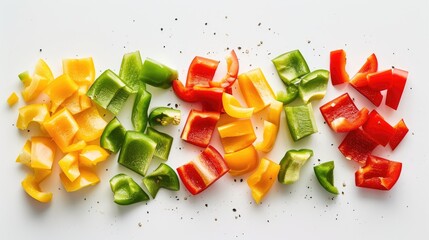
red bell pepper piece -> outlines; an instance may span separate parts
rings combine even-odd
[[[408,132],[409,130],[405,123],[403,119],[401,119],[394,127],[395,131],[394,135],[391,138],[389,142],[389,144],[392,150],[394,150],[399,144],[403,139]]]
[[[367,77],[368,84],[371,89],[378,91],[380,91],[388,89],[391,87],[392,79],[392,71],[390,68],[389,70],[385,70],[380,72],[372,73],[368,74]]]
[[[367,158],[372,152],[378,144],[365,132],[359,128],[355,130],[350,132],[349,132],[342,142],[339,147],[338,147],[340,151],[348,160],[352,160],[363,164],[366,162]]]
[[[355,182],[356,186],[360,187],[376,189],[383,190],[390,190],[395,184],[399,178],[401,171],[402,167],[402,163],[388,160],[386,159],[370,155],[369,155],[367,160],[365,166],[356,171],[355,176]]]
[[[211,139],[213,132],[218,121],[220,117],[220,112],[204,112],[192,109],[190,112],[186,122],[185,126],[181,135],[181,138],[186,141],[197,146],[203,147],[207,147]]]
[[[348,93],[345,93],[320,107],[320,110],[327,124],[336,132],[346,132],[351,131],[358,128],[365,123],[368,117],[368,110],[365,108],[358,110]]]
[[[191,88],[194,86],[200,86],[209,87],[209,84],[212,80],[214,76],[219,63],[219,61],[214,60],[202,57],[196,56],[191,63],[188,72],[186,83],[186,88]]]
[[[369,115],[368,119],[364,125],[362,127],[365,132],[375,141],[379,144],[383,146],[387,145],[394,134],[395,133],[395,129],[387,122],[384,119],[376,110],[373,110]]]
[[[193,88],[186,88],[180,80],[173,80],[172,84],[173,90],[177,97],[186,102],[196,102],[197,100],[196,96],[195,96]]]
[[[396,110],[397,110],[402,94],[404,90],[408,75],[407,71],[396,68],[392,68],[392,79],[390,88],[387,90],[386,99],[386,105]]]
[[[206,189],[217,180],[222,176],[229,171],[229,169],[224,160],[221,154],[213,147],[210,144],[204,151],[199,154],[197,158],[186,164],[177,168],[177,171],[181,180],[185,186],[191,194],[195,195],[201,192]]]
[[[349,81],[349,76],[345,69],[346,61],[346,54],[344,50],[342,49],[338,49],[340,50],[331,51],[330,54],[330,71],[332,84],[335,85],[341,84]]]
[[[239,68],[239,64],[237,56],[234,50],[232,50],[226,59],[227,63],[227,73],[225,77],[220,81],[218,82],[210,81],[209,83],[211,87],[217,87],[228,88],[232,86],[236,80],[238,76]]]
[[[353,86],[353,84],[351,84],[357,91],[363,95],[372,103],[376,106],[380,106],[383,97],[379,90],[377,91],[372,89],[368,86],[358,87]]]

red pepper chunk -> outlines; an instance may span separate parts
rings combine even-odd
[[[365,132],[359,128],[355,130],[350,132],[349,132],[342,142],[338,148],[342,154],[346,157],[346,159],[355,161],[363,164],[366,162],[367,158],[372,152],[378,144]]]
[[[385,90],[390,88],[391,87],[392,79],[392,69],[388,69],[390,70],[385,70],[380,72],[372,73],[368,74],[367,79],[369,87],[374,90],[379,91]]]
[[[205,112],[192,109],[189,115],[182,133],[181,138],[187,142],[201,147],[207,147],[211,139],[213,132],[218,121],[220,117],[220,112]]]
[[[210,82],[213,78],[217,69],[219,62],[219,61],[214,60],[202,57],[196,56],[191,63],[188,72],[186,83],[186,88],[191,88],[194,86],[198,86],[209,87]]]
[[[227,63],[227,73],[225,77],[220,81],[218,82],[210,81],[209,83],[211,87],[216,87],[229,88],[233,85],[236,80],[238,76],[239,68],[239,62],[236,54],[234,50],[232,50],[226,59]]]
[[[353,101],[347,93],[345,93],[320,107],[320,110],[327,124],[336,132],[348,132],[358,128],[366,122],[368,118],[368,110],[365,108],[358,110]]]
[[[392,68],[392,79],[390,88],[388,88],[386,96],[386,105],[396,110],[397,110],[402,94],[404,90],[408,75],[407,71],[396,68]]]
[[[409,130],[405,123],[403,119],[401,119],[394,127],[395,131],[394,135],[391,138],[389,142],[389,144],[392,150],[394,150],[399,144],[403,139],[408,132]]]
[[[335,85],[341,84],[349,81],[349,76],[345,69],[346,61],[346,54],[344,50],[342,49],[338,49],[340,50],[331,51],[330,54],[330,72],[331,76],[332,84]]]
[[[185,186],[191,194],[195,195],[203,191],[225,174],[229,171],[229,169],[220,153],[213,147],[210,144],[204,151],[199,154],[197,158],[188,163],[177,168],[177,171],[181,180]]]
[[[394,134],[395,133],[395,129],[387,122],[384,119],[376,110],[373,110],[369,115],[367,122],[362,126],[363,130],[374,140],[379,144],[383,146],[387,145]]]
[[[355,176],[355,182],[356,186],[360,187],[376,189],[383,190],[390,190],[395,184],[399,178],[401,171],[402,167],[402,163],[388,160],[386,159],[370,155],[369,155],[367,160],[365,166],[356,171]]]
[[[195,86],[187,88],[183,85],[181,81],[177,80],[173,80],[172,84],[173,90],[178,98],[186,102],[201,102],[203,111],[207,111],[222,112],[223,108],[222,101],[222,95],[225,89],[221,88],[209,87]]]

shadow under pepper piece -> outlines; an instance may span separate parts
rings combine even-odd
[[[150,199],[149,197],[137,183],[129,176],[125,174],[121,173],[111,178],[109,182],[110,182],[111,189],[114,194],[114,202],[120,205],[128,205],[143,201],[146,201]]]
[[[169,190],[176,191],[180,190],[180,186],[178,177],[176,173],[171,167],[164,163],[161,163],[154,171],[143,178],[143,183],[148,190],[149,194],[154,198],[155,198],[160,188],[164,188]]]
[[[334,185],[334,178],[333,174],[334,166],[334,161],[329,161],[316,166],[314,166],[314,171],[317,178],[319,182],[325,190],[333,194],[338,194],[338,190]]]

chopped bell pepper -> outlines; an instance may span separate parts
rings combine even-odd
[[[299,95],[299,91],[298,87],[294,84],[287,84],[286,88],[286,92],[284,91],[278,91],[276,95],[276,100],[281,102],[285,105],[290,103],[294,101]]]
[[[34,199],[40,202],[45,203],[50,202],[52,199],[53,193],[51,192],[43,192],[40,188],[40,182],[52,171],[48,170],[34,170],[34,174],[28,174],[25,179],[21,182],[22,186],[26,193]],[[42,177],[40,177],[40,174],[45,175]]]
[[[86,58],[74,59],[64,59],[62,63],[63,65],[63,70],[64,74],[67,74],[74,81],[80,86],[84,86],[88,87],[89,86],[94,82],[95,76],[95,69],[93,61],[94,60],[90,57]]]
[[[190,193],[194,195],[198,194],[206,189],[212,184],[229,171],[229,169],[220,153],[213,147],[210,144],[205,150],[198,155],[198,157],[187,163],[177,168],[177,171],[182,182]]]
[[[355,161],[364,164],[367,158],[372,152],[378,144],[378,143],[373,140],[366,132],[359,128],[348,133],[338,148],[342,154],[346,157],[346,159]]]
[[[373,110],[369,115],[368,119],[362,127],[363,129],[374,141],[383,146],[387,145],[394,134],[395,130],[390,124],[386,122],[382,116],[375,110]]]
[[[71,113],[66,109],[62,109],[56,113],[43,123],[45,129],[55,142],[62,151],[67,147],[72,144],[75,136],[79,129],[79,125],[78,124]]]
[[[258,154],[254,146],[250,145],[249,147],[244,148],[244,149],[229,153],[224,154],[224,159],[227,165],[230,169],[229,172],[232,176],[236,176],[244,174],[253,171],[258,165],[259,159]]]
[[[69,179],[64,173],[60,173],[60,179],[64,187],[67,192],[73,192],[81,189],[85,187],[91,186],[97,184],[100,180],[97,175],[88,169],[82,168],[81,167],[79,177],[74,180],[73,182],[69,180]]]
[[[149,194],[154,198],[155,198],[160,188],[164,188],[169,190],[176,191],[180,190],[180,185],[178,177],[175,171],[171,167],[164,163],[160,163],[160,165],[151,173],[147,175],[143,178],[143,183],[148,190]]]
[[[119,120],[115,117],[108,123],[106,127],[105,127],[100,139],[100,145],[104,148],[114,153],[117,153],[121,148],[123,144],[126,132],[126,130],[122,125]]]
[[[280,169],[280,165],[266,158],[262,158],[257,168],[247,180],[247,183],[250,188],[252,192],[252,196],[256,203],[259,204],[272,187],[278,174]]]
[[[32,79],[30,75],[29,71],[25,71],[21,73],[18,76],[20,80],[24,86],[25,87],[29,86],[31,82]]]
[[[217,87],[228,88],[232,86],[235,82],[237,78],[239,70],[239,62],[236,54],[234,50],[232,50],[226,59],[227,63],[227,73],[225,77],[220,81],[219,82],[209,81],[210,86],[213,87]]]
[[[311,103],[307,103],[309,104],[298,106],[286,106],[284,109],[286,114],[286,118],[289,129],[290,134],[294,141],[297,141],[318,131],[317,128],[314,117]]]
[[[345,69],[346,61],[346,54],[344,50],[343,49],[339,49],[330,52],[330,68],[332,84],[333,86],[347,82],[349,82],[349,76]]]
[[[141,72],[141,80],[146,83],[155,87],[163,88],[165,89],[171,87],[172,81],[177,79],[178,75],[177,71],[173,69],[150,58],[146,58],[143,64]]]
[[[267,115],[267,120],[277,126],[280,127],[280,124],[281,114],[283,110],[283,106],[282,102],[276,101],[272,101],[269,107],[268,116]]]
[[[278,181],[283,184],[291,184],[295,182],[299,179],[299,175],[302,167],[313,155],[313,151],[308,149],[301,149],[299,150],[290,150],[286,152],[284,156],[280,162],[280,169],[278,175]]]
[[[322,186],[324,189],[333,194],[338,194],[338,190],[334,185],[334,178],[333,173],[335,165],[334,166],[334,161],[330,161],[314,166],[314,171],[317,178],[319,182]]]
[[[397,110],[402,94],[404,90],[408,75],[408,72],[404,70],[401,70],[397,68],[393,68],[392,71],[392,82],[390,88],[387,89],[386,100],[386,105],[392,108],[393,109]]]
[[[256,137],[251,120],[246,119],[244,120],[239,120],[228,123],[218,127],[218,131],[221,139],[221,142],[225,152],[228,153],[234,152],[245,148],[251,145],[256,139]]]
[[[79,129],[76,134],[76,139],[81,140],[88,142],[98,139],[102,134],[107,124],[108,123],[104,120],[95,106],[93,106],[86,110],[75,115],[74,118],[78,125]]]
[[[16,162],[23,164],[28,167],[31,167],[31,140],[27,140],[22,149],[20,154],[18,156],[16,160]]]
[[[403,139],[408,132],[409,130],[405,123],[403,119],[401,119],[394,127],[395,131],[394,135],[391,138],[389,142],[389,144],[392,150],[396,150],[395,149]]]
[[[49,84],[44,90],[44,91],[51,101],[51,112],[56,112],[57,108],[69,97],[73,95],[78,89],[78,85],[67,75],[63,74],[52,81]]]
[[[72,182],[78,178],[80,174],[79,165],[79,156],[78,152],[73,152],[66,154],[63,158],[58,161],[58,165],[59,165],[62,171],[68,179]]]
[[[303,56],[299,50],[295,50],[282,54],[271,60],[274,64],[278,74],[281,79],[285,84],[289,84],[293,80],[306,74],[310,72],[307,64]]]
[[[230,116],[236,118],[249,118],[252,116],[254,108],[253,107],[249,108],[242,107],[241,105],[235,97],[228,93],[224,92],[222,96],[222,101],[223,107],[226,113]]]
[[[356,186],[360,187],[376,189],[383,190],[390,190],[395,184],[399,178],[401,171],[402,167],[402,163],[388,160],[380,157],[369,155],[365,165],[355,172],[355,182]]]
[[[120,173],[111,178],[109,182],[111,189],[114,194],[114,202],[120,205],[128,205],[140,202],[149,200],[150,198],[136,182],[129,176],[123,173]]]
[[[139,132],[144,132],[147,126],[148,120],[148,111],[150,104],[152,96],[149,92],[142,88],[138,91],[138,92],[135,99],[132,111],[132,115],[131,118],[134,129]]]
[[[382,71],[373,73],[369,73],[367,76],[367,82],[369,87],[374,90],[381,91],[385,90],[390,88],[392,83],[392,69]]]
[[[255,148],[260,151],[267,153],[271,151],[274,146],[277,135],[279,128],[278,126],[268,121],[264,120],[264,124],[263,141],[255,144]]]
[[[367,59],[365,63],[350,81],[351,84],[355,87],[360,88],[358,87],[363,87],[368,85],[368,76],[369,74],[377,72],[378,66],[378,61],[376,56],[373,52]]]
[[[131,94],[132,93],[132,89],[127,86],[124,86],[117,91],[114,97],[109,104],[106,109],[108,110],[115,115],[117,115],[120,111],[128,98]]]
[[[182,132],[181,137],[184,141],[202,147],[207,147],[212,137],[216,124],[220,117],[220,113],[216,112],[204,112],[192,109],[190,112],[184,128]]]
[[[18,101],[19,99],[18,95],[14,92],[12,92],[9,97],[8,96],[7,102],[9,106],[10,107],[14,106]]]
[[[257,68],[248,72],[240,74],[238,77],[238,80],[241,91],[246,102],[249,107],[254,107],[254,112],[256,113],[269,106],[272,101],[275,100],[275,95],[273,91],[267,81],[261,69]]]
[[[192,61],[189,67],[186,83],[186,88],[191,88],[194,86],[198,86],[209,87],[212,80],[214,76],[219,63],[219,61],[214,60],[198,56],[196,56]]]
[[[126,131],[125,137],[123,145],[119,155],[118,162],[122,165],[130,169],[143,176],[145,176],[154,155],[156,148],[156,142],[146,135],[140,132],[134,131]]]
[[[82,150],[84,148],[88,145],[87,144],[84,140],[80,140],[76,142],[75,142],[68,146],[63,149],[62,148],[63,153],[68,153]]]
[[[329,77],[329,71],[325,70],[316,70],[314,71],[309,73],[303,76],[300,82],[298,87],[299,91],[299,95],[305,104],[306,103],[316,99],[321,99],[325,96],[327,88],[327,85]]]
[[[161,126],[165,126],[170,124],[175,125],[179,125],[181,120],[181,111],[178,109],[174,109],[166,107],[158,107],[150,111],[149,118],[149,125],[152,126],[160,125]]]
[[[101,147],[98,145],[88,145],[83,148],[79,154],[79,164],[82,165],[89,167],[92,167],[96,165],[100,162],[104,161],[109,157],[109,153]]]
[[[31,140],[31,157],[30,162],[31,168],[36,169],[42,169],[51,170],[52,168],[53,162],[55,158],[56,146],[49,137],[32,137]]]
[[[154,153],[154,157],[155,156],[165,161],[168,160],[168,159],[173,141],[173,137],[165,133],[158,131],[151,127],[148,127],[146,131],[146,135],[150,138],[155,142],[156,142],[156,148]]]
[[[21,130],[27,129],[29,124],[32,122],[36,122],[40,124],[41,124],[48,119],[49,119],[50,115],[47,104],[31,104],[22,107],[19,109],[19,113],[18,118],[16,123],[16,127]]]
[[[140,88],[141,88],[145,89],[146,87],[145,83],[143,82],[141,77],[143,65],[139,50],[134,52],[124,54],[122,61],[121,66],[119,73],[119,76],[125,84],[131,88],[133,93],[134,93],[138,92]]]
[[[71,95],[71,96],[64,100],[61,106],[67,109],[68,110],[74,115],[83,111],[91,107],[92,105],[92,101],[86,94],[88,87],[84,85],[83,86],[79,86],[78,90]]]
[[[39,95],[48,85],[54,78],[52,73],[49,67],[46,63],[46,62],[41,59],[40,58],[36,64],[35,70],[33,75],[29,81],[30,83],[26,86],[25,87],[26,83],[24,83],[25,88],[22,92],[23,98],[26,102],[33,100],[39,96]]]

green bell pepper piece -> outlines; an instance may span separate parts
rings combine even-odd
[[[281,102],[285,105],[290,103],[294,101],[298,96],[298,88],[296,85],[292,84],[288,84],[286,87],[286,93],[285,91],[281,91],[277,92],[276,99],[277,100]]]
[[[124,87],[118,90],[114,97],[111,101],[107,107],[107,111],[108,110],[115,115],[117,115],[122,108],[125,103],[130,95],[132,94],[132,89],[127,86],[124,86]]]
[[[152,95],[147,91],[145,89],[141,88],[138,92],[135,99],[132,111],[132,115],[131,118],[132,124],[135,130],[140,132],[144,132],[147,126],[148,120],[148,111]]]
[[[143,65],[140,53],[139,51],[135,51],[130,53],[124,54],[122,61],[121,66],[119,73],[119,77],[121,78],[123,82],[131,88],[133,93],[137,93],[140,88],[146,89],[146,84],[142,81],[141,76]]]
[[[313,151],[308,149],[301,149],[299,150],[290,150],[286,152],[286,153],[280,162],[280,170],[278,174],[278,181],[283,184],[291,184],[295,182],[299,179],[299,176],[301,168],[307,161],[309,159],[313,156]]]
[[[178,177],[176,173],[171,167],[164,163],[161,163],[156,170],[155,170],[151,173],[145,177],[143,179],[143,183],[148,190],[149,194],[154,198],[155,198],[160,188],[163,188],[174,191],[178,191],[180,190],[180,186]]]
[[[317,178],[319,182],[325,190],[333,194],[338,194],[338,190],[334,185],[334,180],[333,171],[335,166],[334,165],[334,161],[329,161],[316,166],[314,166],[314,171]]]
[[[168,159],[173,141],[173,137],[165,133],[160,132],[151,127],[148,127],[146,131],[146,135],[151,138],[155,143],[156,141],[156,147],[154,155],[159,158],[165,161],[168,160]]]
[[[149,125],[152,126],[158,125],[165,126],[171,124],[175,125],[179,125],[180,124],[181,116],[181,111],[178,109],[174,109],[166,107],[158,107],[154,109],[150,112],[149,119]]]
[[[314,117],[313,111],[311,103],[307,103],[309,104],[298,106],[287,106],[284,108],[287,122],[290,134],[294,141],[297,141],[301,139],[318,131]]]
[[[156,142],[146,135],[140,132],[132,131],[127,131],[125,135],[125,139],[121,150],[119,155],[118,162],[122,165],[136,172],[143,176],[145,176],[154,155],[156,147]]]
[[[327,89],[329,77],[329,71],[321,69],[322,70],[316,70],[303,76],[298,87],[299,91],[299,95],[301,99],[302,99],[304,103],[308,103],[310,101],[317,99],[321,99],[325,96]]]
[[[172,83],[172,81],[177,79],[178,75],[177,71],[171,68],[152,59],[148,58],[144,61],[141,74],[142,81],[146,83],[155,87],[163,88],[165,89],[171,87]]]
[[[126,130],[122,125],[119,120],[115,117],[108,123],[103,132],[100,138],[100,146],[114,153],[117,153],[121,148],[123,144],[125,135],[126,134]]]
[[[300,77],[310,72],[309,68],[303,56],[299,50],[294,50],[283,54],[271,60],[274,64],[276,69],[279,76],[285,84],[289,84],[295,79]]]
[[[111,189],[114,194],[114,202],[120,205],[128,205],[143,201],[146,201],[150,199],[148,195],[143,190],[131,177],[125,174],[121,173],[111,178],[109,182]]]

